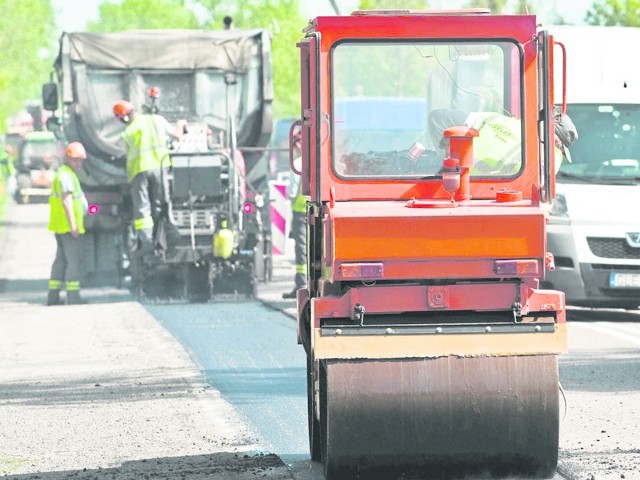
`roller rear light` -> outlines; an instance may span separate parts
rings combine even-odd
[[[497,275],[508,276],[517,276],[521,277],[526,276],[539,276],[539,264],[538,260],[532,259],[515,259],[513,260],[496,260],[494,263],[494,271]]]
[[[374,279],[383,278],[384,272],[383,264],[378,262],[379,263],[345,263],[340,265],[340,272],[342,277],[346,279]]]

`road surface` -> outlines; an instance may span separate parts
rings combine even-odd
[[[91,289],[82,293],[93,303],[80,306],[44,307],[46,283],[55,248],[52,236],[45,230],[46,205],[12,205],[0,228],[0,474],[12,479],[111,478],[215,478],[235,480],[254,478],[321,480],[321,467],[308,461],[306,421],[305,362],[302,348],[295,343],[294,302],[280,300],[280,293],[289,290],[293,272],[286,257],[277,264],[274,283],[260,286],[258,301],[193,304],[139,305],[125,290]],[[570,352],[560,358],[560,375],[567,407],[561,426],[559,479],[640,479],[640,414],[640,312],[573,309],[569,313]]]

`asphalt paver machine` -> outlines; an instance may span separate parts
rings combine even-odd
[[[270,139],[272,124],[271,44],[268,32],[260,29],[227,29],[216,31],[188,30],[138,30],[99,33],[85,32],[64,32],[60,38],[60,47],[50,82],[42,87],[44,109],[60,113],[50,118],[49,125],[64,141],[82,141],[89,155],[78,175],[89,202],[96,209],[85,221],[87,232],[83,237],[84,266],[83,285],[128,285],[140,300],[173,300],[206,301],[212,296],[254,296],[258,280],[269,278],[271,266],[270,220],[265,196],[268,192],[268,162],[264,153]],[[120,137],[126,126],[113,115],[113,103],[126,98],[137,111],[159,113],[173,125],[186,119],[188,127],[181,139],[171,144],[169,175],[172,221],[176,228],[173,248],[162,248],[162,254],[143,261],[132,254],[136,243],[130,187],[126,174],[126,146]],[[230,248],[219,254],[214,247],[217,238],[226,238]]]
[[[387,471],[463,474],[468,470],[549,478],[557,468],[559,432],[559,393],[558,356],[567,349],[564,297],[561,292],[539,289],[546,270],[553,268],[553,257],[547,253],[545,230],[548,208],[554,192],[554,127],[564,99],[553,99],[553,54],[564,59],[563,50],[531,15],[495,16],[483,9],[453,11],[357,11],[348,16],[319,17],[311,20],[298,46],[301,54],[301,117],[291,127],[302,126],[302,164],[300,171],[307,201],[308,285],[297,293],[297,335],[307,354],[309,440],[312,460],[321,461],[327,478],[387,478]]]

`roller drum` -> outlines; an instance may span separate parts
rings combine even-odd
[[[322,458],[328,479],[349,478],[356,470],[366,478],[390,469],[403,471],[439,468],[463,472],[470,471],[534,475],[540,478],[552,476],[557,464],[559,431],[558,365],[556,355],[480,357],[471,358],[447,357],[428,359],[376,360],[328,360],[323,363],[320,389]]]

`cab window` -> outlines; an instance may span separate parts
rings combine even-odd
[[[474,166],[472,176],[502,177],[516,175],[522,167],[522,123],[519,116],[522,102],[520,87],[522,69],[517,44],[509,42],[385,42],[342,42],[333,49],[331,58],[332,98],[331,124],[334,173],[343,178],[421,178],[438,176],[449,143],[441,135],[447,127],[466,125],[476,128],[480,135],[474,141]]]

